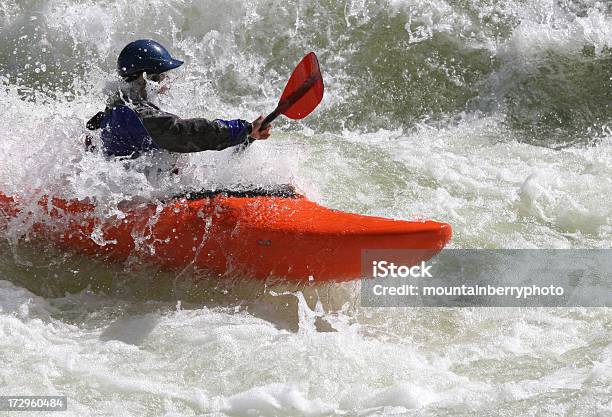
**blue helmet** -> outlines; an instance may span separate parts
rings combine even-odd
[[[147,39],[137,40],[128,44],[121,52],[118,58],[117,65],[117,69],[120,76],[128,80],[135,78],[139,74],[143,72],[150,74],[159,74],[178,67],[182,65],[183,61],[172,58],[169,52],[162,45],[155,41]]]

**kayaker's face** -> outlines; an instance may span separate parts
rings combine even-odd
[[[169,78],[165,72],[161,74],[154,74],[148,75],[147,73],[146,79],[154,84],[155,93],[159,94],[163,94],[167,93],[171,86],[170,77]]]
[[[166,73],[163,73],[159,74],[155,74],[147,75],[147,78],[152,81],[158,83],[160,83],[167,78],[167,74]]]

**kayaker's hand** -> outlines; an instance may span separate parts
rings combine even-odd
[[[264,130],[260,130],[264,117],[260,115],[256,120],[252,122],[252,130],[249,136],[254,139],[259,140],[264,140],[269,138],[272,125],[268,125]]]

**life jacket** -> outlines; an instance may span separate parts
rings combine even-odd
[[[153,141],[137,113],[129,107],[124,105],[116,105],[105,112],[99,123],[101,130],[102,149],[107,156],[124,157],[135,158],[146,152],[159,148]]]

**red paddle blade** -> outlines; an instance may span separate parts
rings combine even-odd
[[[318,61],[314,52],[310,52],[302,59],[293,72],[285,88],[281,97],[277,108],[278,112],[292,119],[301,119],[307,116],[316,108],[323,98],[324,87]]]

